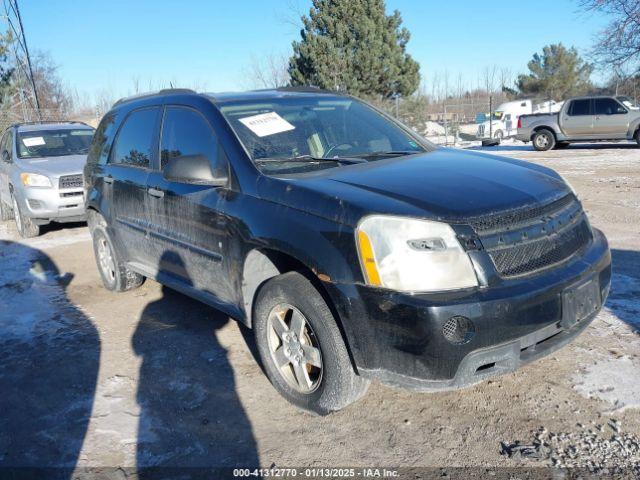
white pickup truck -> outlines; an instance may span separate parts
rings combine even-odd
[[[620,102],[616,97],[602,96],[572,98],[565,102],[561,110],[557,113],[524,115],[519,117],[517,139],[526,142],[531,141],[535,149],[539,151],[545,151],[554,148],[563,148],[573,142],[584,142],[616,140],[636,140],[640,145],[640,111]]]

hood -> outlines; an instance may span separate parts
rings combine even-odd
[[[87,155],[84,155],[74,155],[50,157],[41,157],[29,159],[19,159],[19,161],[25,171],[29,170],[29,172],[43,174],[50,177],[58,177],[64,175],[77,174],[81,174],[86,163]]]
[[[570,190],[560,176],[550,169],[522,161],[455,149],[440,148],[432,152],[408,157],[395,158],[330,169],[317,173],[287,179],[267,177],[269,188],[260,188],[260,192],[271,200],[343,223],[354,225],[366,214],[380,213],[421,217],[453,221],[463,221],[469,218],[548,202],[567,194]]]

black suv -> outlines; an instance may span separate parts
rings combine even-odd
[[[294,405],[323,414],[341,408],[363,396],[371,379],[423,391],[461,388],[514,369],[558,349],[583,331],[601,308],[610,287],[611,257],[605,236],[591,227],[574,192],[555,171],[526,162],[453,149],[437,148],[391,118],[353,97],[312,89],[281,89],[228,94],[198,94],[185,90],[171,90],[119,101],[102,120],[94,137],[85,172],[88,215],[99,270],[106,288],[117,291],[132,289],[148,277],[215,307],[253,329],[263,366],[275,388]]]

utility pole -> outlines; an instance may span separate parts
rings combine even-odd
[[[26,111],[26,103],[35,111],[37,119],[41,121],[40,101],[37,93],[37,89],[34,78],[32,65],[25,34],[22,20],[17,0],[3,0],[3,4],[5,13],[5,19],[9,27],[9,30],[14,37],[12,46],[14,59],[16,67],[15,72],[15,83],[19,91],[20,103],[22,103],[24,121],[31,120],[30,116]]]

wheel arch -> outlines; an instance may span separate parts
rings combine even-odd
[[[535,134],[541,130],[546,130],[550,132],[554,137],[557,141],[557,135],[555,131],[552,127],[545,125],[541,125],[537,126],[533,129],[530,138],[531,142],[532,141]]]
[[[242,275],[242,304],[245,314],[245,324],[252,329],[252,316],[257,295],[261,287],[269,280],[279,275],[293,271],[299,272],[309,280],[323,298],[332,313],[347,349],[353,367],[357,370],[357,366],[353,356],[351,346],[341,318],[327,289],[316,272],[302,261],[289,254],[270,248],[257,247],[249,251],[245,258]]]

